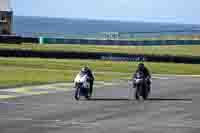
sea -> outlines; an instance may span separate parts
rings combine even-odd
[[[137,34],[142,36],[149,35],[153,36],[165,34],[200,34],[200,25],[186,24],[161,23],[143,22],[126,21],[102,20],[79,19],[63,18],[50,18],[40,17],[18,16],[14,16],[13,21],[13,32],[18,35],[22,36],[26,36],[33,37],[38,36],[65,37],[75,35],[79,36],[84,35],[90,36],[105,33],[118,33]]]

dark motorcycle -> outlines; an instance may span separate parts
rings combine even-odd
[[[139,100],[141,95],[141,98],[142,96],[145,101],[147,99],[150,92],[147,82],[149,79],[144,77],[144,74],[140,72],[137,72],[134,77],[133,82],[135,90],[135,96],[136,100]]]

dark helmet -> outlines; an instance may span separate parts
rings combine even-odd
[[[143,70],[144,68],[144,63],[139,63],[138,68],[139,70]]]

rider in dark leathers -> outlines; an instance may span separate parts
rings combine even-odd
[[[92,95],[93,89],[94,77],[92,72],[91,69],[90,70],[88,66],[86,66],[82,68],[81,72],[87,74],[88,75],[90,79],[89,78],[90,86],[90,93],[89,91],[90,95]]]
[[[149,92],[151,89],[151,79],[150,81],[151,75],[149,71],[145,66],[143,63],[140,63],[138,66],[138,67],[136,71],[133,76],[135,79],[135,74],[138,72],[142,72],[144,75],[145,79],[147,79],[147,84]],[[133,84],[134,86],[135,88],[135,84]]]

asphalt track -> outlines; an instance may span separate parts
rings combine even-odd
[[[110,83],[102,83],[96,86],[94,92],[92,100],[88,101],[83,100],[79,101],[76,101],[72,98],[74,91],[55,91],[55,92],[37,95],[26,95],[18,96],[14,98],[10,97],[0,99],[0,133],[199,133],[200,129],[200,108],[199,104],[200,98],[200,78],[178,77],[163,77],[154,79],[153,78],[152,91],[149,101],[135,101],[134,99],[130,100],[130,84],[126,81],[117,81]],[[6,91],[1,91],[0,93],[6,93]]]

